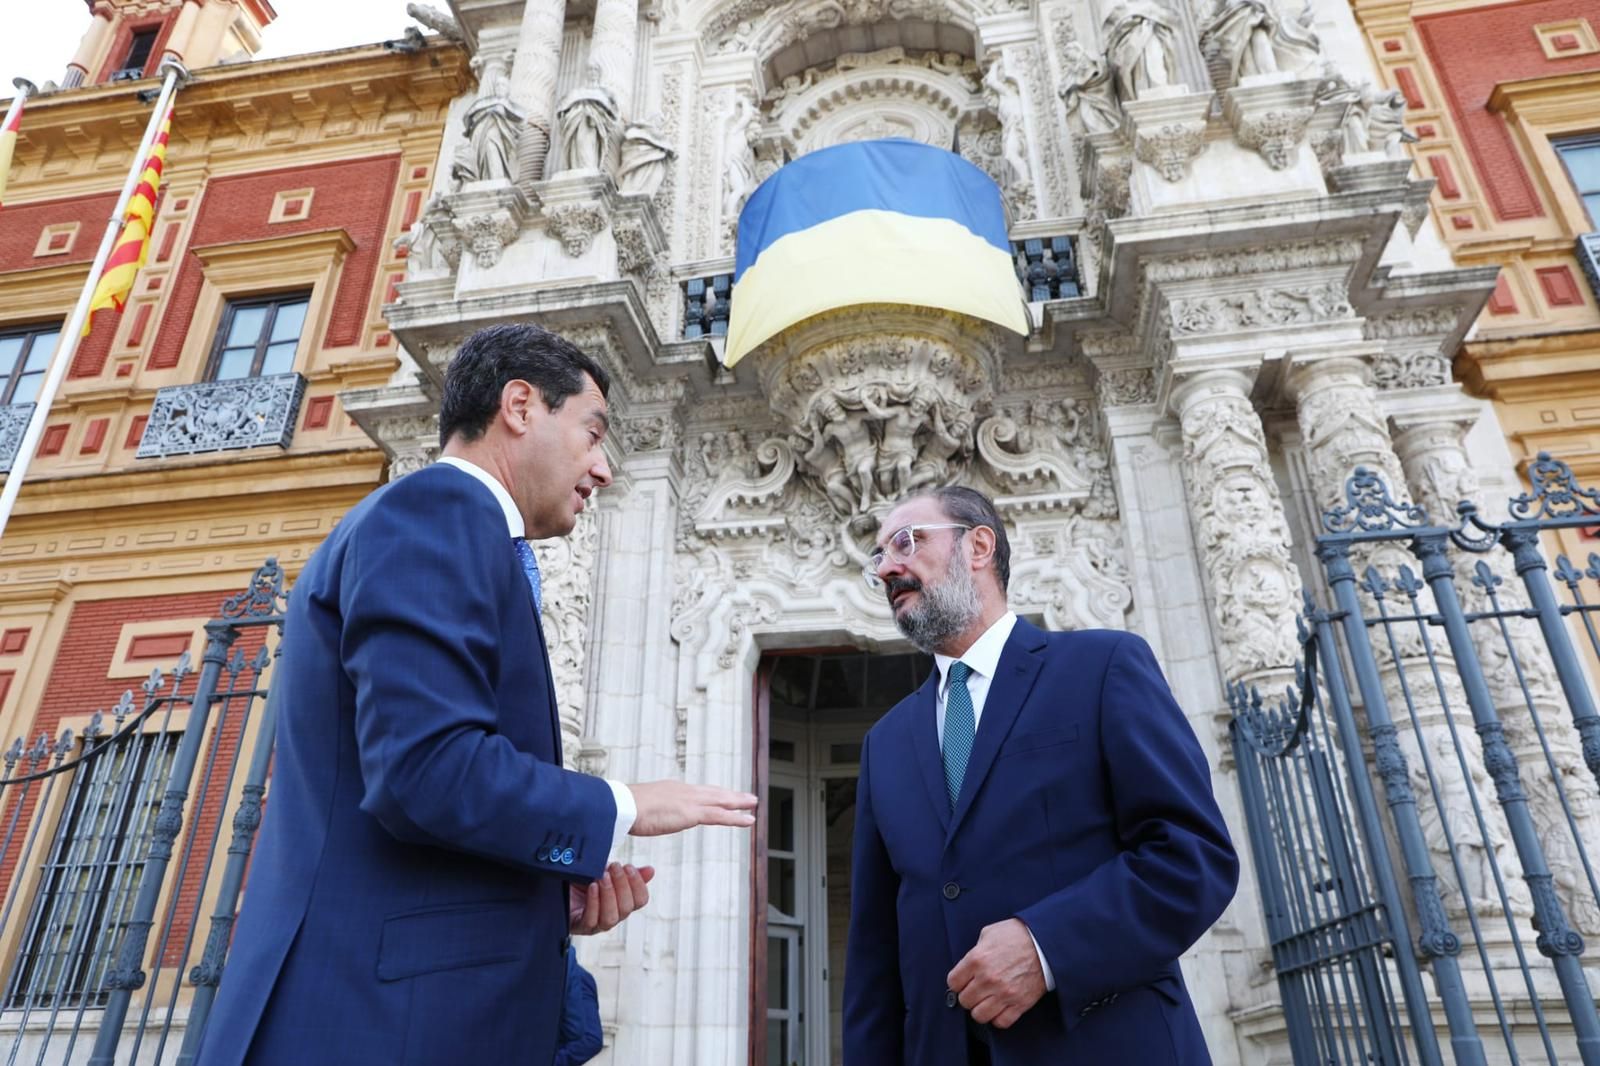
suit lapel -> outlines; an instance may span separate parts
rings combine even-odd
[[[1042,659],[1037,652],[1045,646],[1044,634],[1024,619],[1019,618],[1003,650],[987,695],[954,814],[947,828],[947,840],[953,838],[989,772],[1000,748],[1025,703],[1042,667]]]
[[[937,731],[937,693],[939,681],[938,671],[934,668],[929,678],[915,694],[912,719],[913,747],[920,773],[942,830],[948,832],[950,821],[950,807]]]
[[[532,616],[532,625],[536,634],[545,677],[553,750],[553,761],[559,767],[564,765],[558,698],[553,685],[553,672],[546,642],[542,627],[542,616],[534,600],[532,590],[519,560],[517,564],[517,574]]]

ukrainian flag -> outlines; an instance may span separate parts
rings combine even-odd
[[[985,173],[953,152],[908,140],[892,139],[851,143],[812,152],[780,168],[750,195],[739,218],[734,285],[724,363],[729,366],[782,330],[818,313],[849,306],[884,303],[938,308],[991,321],[1020,334],[1029,332],[1028,316],[1014,268],[1000,191]]]

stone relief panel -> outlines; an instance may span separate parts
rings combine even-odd
[[[586,718],[585,674],[588,652],[588,630],[599,564],[599,519],[596,510],[588,509],[579,514],[576,526],[570,536],[532,542],[542,575],[541,618],[557,696],[564,758],[568,766],[577,766]]]

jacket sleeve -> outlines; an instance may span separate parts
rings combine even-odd
[[[599,778],[567,771],[517,748],[498,730],[502,715],[550,715],[546,692],[527,693],[522,706],[500,706],[493,686],[500,656],[519,652],[500,648],[502,591],[516,564],[502,521],[468,494],[474,487],[464,478],[459,488],[437,477],[417,488],[399,484],[364,517],[346,549],[340,580],[341,660],[355,691],[355,734],[365,793],[360,806],[399,840],[460,850],[520,868],[585,880],[599,878],[609,857],[617,807],[609,786]],[[561,862],[567,847],[573,850],[573,862]]]
[[[899,969],[899,945],[897,903],[899,881],[877,827],[871,800],[869,736],[863,741],[857,790],[852,865],[852,884],[843,1008],[843,1055],[845,1066],[878,1066],[902,1063],[906,1009]]]
[[[1123,634],[1109,656],[1100,702],[1100,737],[1112,795],[1112,813],[1123,850],[1083,879],[1048,896],[1019,914],[1032,932],[1054,972],[1063,1019],[1070,1029],[1086,1005],[1108,994],[1152,983],[1213,924],[1233,897],[1239,874],[1238,860],[1211,790],[1209,769],[1197,739],[1171,693],[1150,648],[1140,637]]]

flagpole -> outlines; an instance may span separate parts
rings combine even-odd
[[[36,85],[24,78],[18,77],[13,79],[13,84],[18,91],[11,101],[3,120],[0,120],[0,131],[8,128],[26,100],[38,91]]]
[[[124,212],[143,174],[148,154],[159,132],[180,82],[189,79],[188,71],[175,59],[168,57],[160,66],[164,79],[156,104],[78,301],[62,333],[37,399],[35,407],[0,496],[0,537],[4,534],[23,482],[50,413],[54,398],[76,353],[94,292],[101,274],[121,232]]]

